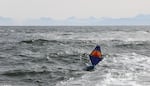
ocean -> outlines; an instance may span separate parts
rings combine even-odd
[[[0,26],[0,86],[150,86],[150,26]],[[104,59],[97,65],[94,71],[85,71],[83,70],[86,66],[90,64],[89,58],[88,56],[95,47],[96,45],[100,45]]]

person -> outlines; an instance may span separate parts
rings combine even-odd
[[[92,65],[86,67],[85,69],[86,71],[90,71],[94,70],[95,66],[103,59],[101,52],[101,49],[99,45],[97,45],[94,50],[93,50],[89,56],[91,61]]]

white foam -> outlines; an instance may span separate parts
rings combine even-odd
[[[85,72],[83,76],[78,78],[70,78],[70,79],[66,81],[62,81],[56,84],[56,86],[149,86],[150,84],[150,76],[146,76],[149,75],[150,75],[150,63],[149,65],[150,60],[149,57],[135,53],[134,52],[132,53],[126,53],[114,55],[117,57],[113,57],[105,58],[103,62],[97,66],[96,70],[92,72]],[[111,60],[112,58],[112,62],[108,62],[110,58]],[[140,78],[142,79],[144,80],[140,80]],[[144,72],[146,73],[143,73]]]

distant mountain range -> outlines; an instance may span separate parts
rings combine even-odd
[[[3,26],[10,25],[14,25],[14,23],[15,23],[13,19],[9,18],[3,17],[0,16],[0,26],[1,26],[5,25]]]
[[[12,18],[0,17],[0,24],[1,26],[5,25],[3,26],[10,25],[25,25],[29,26],[32,25],[47,26],[60,25],[64,25],[68,26],[67,25],[71,26],[76,25],[74,26],[78,25],[77,26],[83,25],[81,26],[89,25],[87,26],[102,25],[150,25],[150,15],[138,15],[138,16],[127,18],[109,18],[103,17],[105,18],[99,18],[91,17],[84,19],[78,19],[75,17],[71,17],[67,19],[63,20],[56,20],[48,17],[44,17],[37,19],[30,19],[23,21],[18,24]]]

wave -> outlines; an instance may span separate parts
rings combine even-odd
[[[16,76],[14,77],[19,76],[31,75],[31,76],[39,74],[49,74],[51,72],[49,71],[44,70],[42,71],[38,71],[24,70],[14,70],[10,71],[7,71],[1,74],[3,75],[13,77],[11,76]]]
[[[42,39],[37,39],[35,40],[24,40],[19,43],[27,43],[28,44],[37,43],[41,42],[39,43],[48,42],[48,40]]]
[[[20,44],[24,44],[22,43],[29,44],[41,45],[45,45],[43,44],[46,43],[52,44],[50,43],[55,44],[61,45],[62,44],[67,45],[72,44],[70,45],[81,44],[85,44],[86,43],[87,44],[96,43],[92,40],[74,40],[70,39],[70,40],[65,39],[67,40],[63,39],[50,40],[44,39],[32,39],[28,40],[23,40],[18,43]]]
[[[30,40],[24,40],[19,42],[19,44],[24,44],[22,43],[28,44],[41,45],[41,46],[47,44],[47,43],[52,44],[56,44],[60,45],[61,44],[65,44],[70,43],[64,40],[53,40],[39,39],[32,39]]]
[[[64,40],[52,40],[40,39],[32,39],[30,40],[25,40],[18,42],[21,43],[31,44],[38,43],[66,43],[66,41]]]
[[[140,42],[142,41],[137,41],[133,42],[121,43],[120,42],[115,44],[115,47],[122,48],[134,48],[132,49],[141,48],[147,48],[147,46],[150,46],[150,42],[148,41]]]

